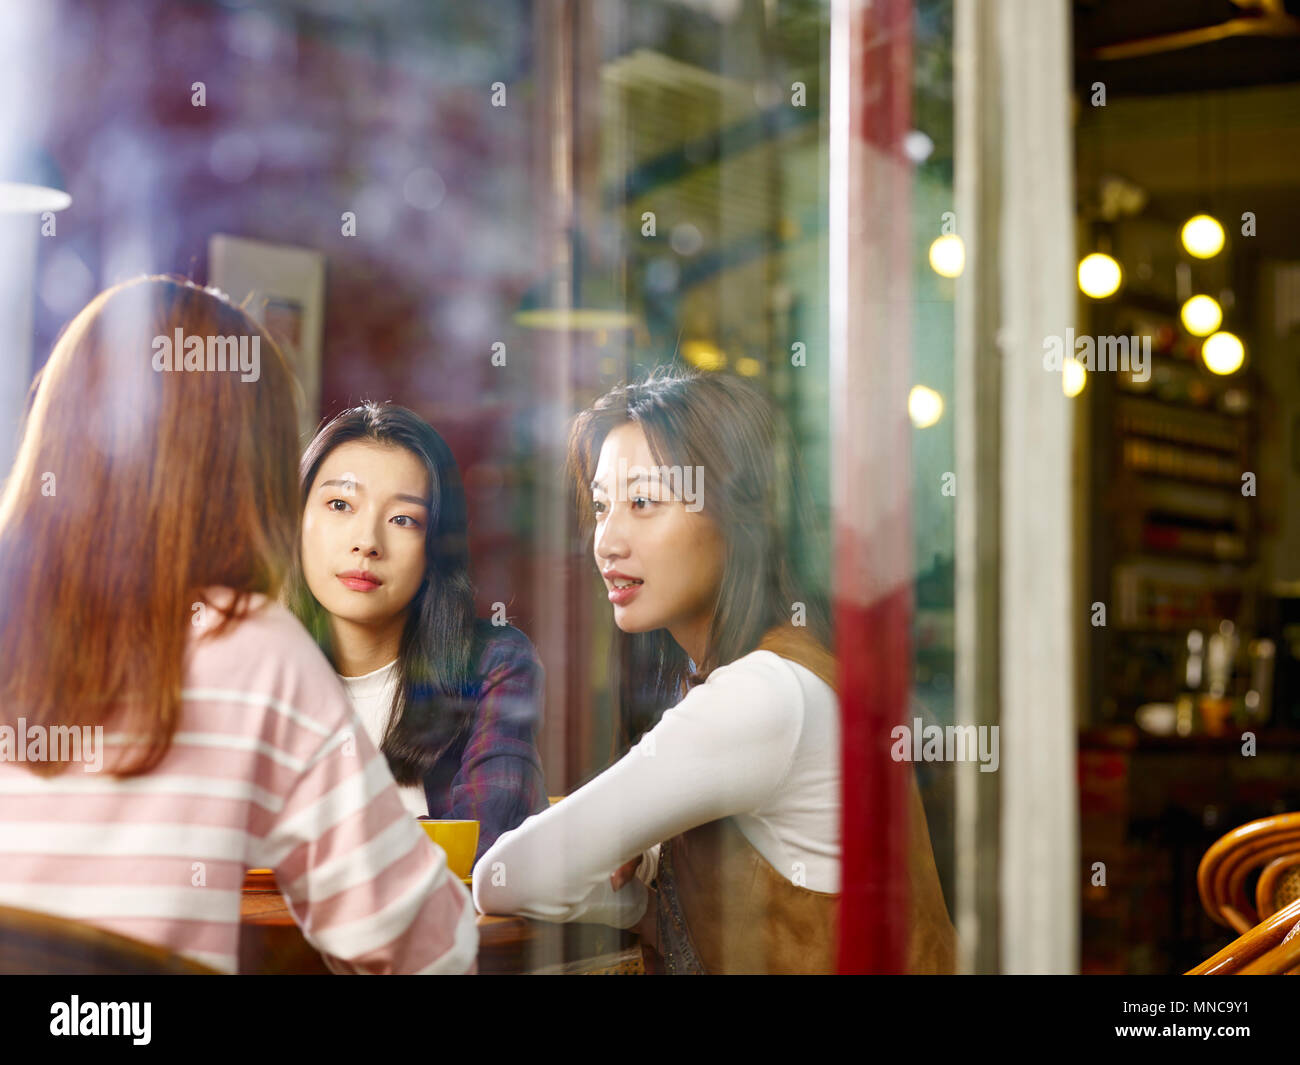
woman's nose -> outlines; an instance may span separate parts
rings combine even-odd
[[[612,512],[597,528],[595,536],[595,555],[601,559],[609,559],[627,557],[627,545],[621,522]]]
[[[358,553],[366,557],[378,557],[380,553],[380,538],[378,532],[363,520],[359,524],[354,543],[353,552]]]

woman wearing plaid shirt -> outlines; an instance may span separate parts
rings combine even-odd
[[[548,805],[535,738],[542,710],[542,668],[528,638],[516,628],[476,619],[468,559],[466,501],[455,461],[443,438],[411,410],[389,403],[367,403],[337,415],[316,434],[300,464],[303,517],[300,565],[290,586],[289,603],[330,659],[349,692],[370,737],[387,758],[406,806],[415,815],[479,821],[479,855],[500,835]]]

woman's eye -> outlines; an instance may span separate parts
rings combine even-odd
[[[645,509],[650,504],[656,501],[644,496],[634,496],[631,501],[634,507],[638,509]],[[641,505],[645,503],[645,507]]]
[[[330,500],[326,504],[328,508],[337,512],[347,508],[348,504],[343,500],[335,498]],[[340,504],[336,508],[335,504]]]
[[[600,515],[604,513],[606,508],[604,503],[594,499],[592,502],[593,511],[596,515]]]
[[[397,515],[392,520],[396,523],[406,523],[401,526],[406,527],[414,528],[418,527],[418,522],[409,516],[403,515]]]

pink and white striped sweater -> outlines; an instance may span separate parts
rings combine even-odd
[[[257,596],[251,615],[216,639],[207,634],[220,618],[211,607],[191,638],[185,661],[182,714],[173,744],[160,764],[148,774],[120,780],[107,772],[128,738],[109,721],[103,731],[105,766],[95,772],[89,755],[56,777],[40,777],[0,746],[0,904],[58,914],[165,947],[229,973],[237,970],[241,886],[246,868],[271,868],[299,926],[334,971],[373,973],[460,973],[476,971],[477,916],[467,891],[405,808],[384,758],[376,751],[329,663],[296,619],[281,605]],[[209,603],[228,603],[229,589],[209,589]]]

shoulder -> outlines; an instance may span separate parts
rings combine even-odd
[[[261,594],[253,594],[248,598],[245,616],[229,620],[223,631],[217,631],[226,618],[225,609],[230,597],[217,595],[194,606],[191,618],[198,648],[211,647],[244,650],[272,647],[292,664],[328,662],[323,653],[296,617],[281,603]]]
[[[511,626],[495,626],[481,619],[476,626],[476,644],[477,656],[474,681],[478,704],[479,729],[516,730],[533,730],[540,724],[544,687],[544,671],[535,649],[526,634]]]
[[[520,670],[541,672],[541,663],[533,644],[523,632],[511,625],[497,626],[485,621],[479,620],[476,625],[476,645],[478,652],[476,672],[482,683],[490,683],[494,676],[499,677],[503,671],[507,672]]]
[[[294,615],[283,604],[259,594],[250,599],[245,617],[229,621],[222,631],[217,631],[225,616],[219,605],[228,601],[218,594],[195,612],[185,671],[185,686],[191,690],[237,695],[242,699],[259,696],[269,703],[284,703],[303,714],[334,724],[348,713],[346,695],[327,658]]]
[[[683,712],[694,714],[705,713],[720,720],[725,716],[743,721],[746,733],[757,738],[796,734],[802,729],[806,701],[804,689],[793,663],[769,651],[754,651],[712,671],[706,681],[692,689],[683,700],[664,715]]]
[[[638,744],[643,753],[654,753],[663,757],[643,760],[648,771],[668,772],[696,781],[691,786],[724,793],[743,804],[728,810],[755,809],[767,801],[787,776],[804,736],[805,698],[801,684],[790,665],[770,651],[753,652],[713,670],[706,681],[693,687],[680,702],[665,711],[658,723]]]
[[[755,650],[716,669],[710,675],[704,686],[718,685],[730,688],[760,686],[774,688],[773,695],[777,699],[800,698],[801,684],[797,664],[768,650]]]

